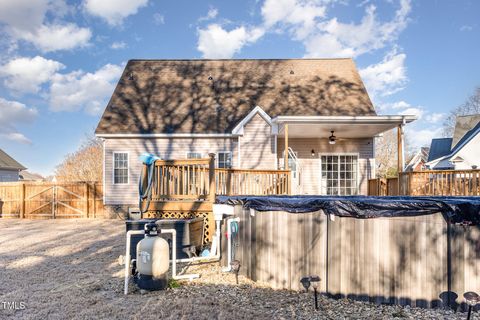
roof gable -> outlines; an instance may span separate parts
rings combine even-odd
[[[0,150],[0,169],[17,170],[25,170],[26,168],[14,159],[1,149]]]
[[[96,134],[161,133],[230,133],[250,112],[256,106],[260,106],[271,118],[280,115],[324,116],[333,115],[376,115],[375,111],[354,64],[351,59],[299,59],[295,60],[129,60],[96,130]]]

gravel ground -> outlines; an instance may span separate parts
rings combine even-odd
[[[0,220],[0,318],[31,319],[233,319],[396,319],[465,319],[467,315],[444,310],[431,310],[393,306],[381,306],[344,299],[336,300],[320,296],[320,310],[314,311],[312,305],[312,294],[275,290],[241,277],[240,284],[236,286],[234,275],[223,273],[217,263],[187,266],[186,273],[201,273],[201,278],[191,282],[183,281],[178,288],[142,294],[131,284],[129,296],[123,296],[123,270],[117,261],[118,256],[124,253],[124,225],[122,221],[102,220]],[[6,307],[6,302],[16,303],[17,311]]]

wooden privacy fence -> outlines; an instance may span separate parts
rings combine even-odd
[[[480,196],[480,170],[430,170],[432,171],[404,172],[399,174],[399,178],[377,179],[370,179],[368,183],[368,194],[380,196],[395,195],[428,196]]]
[[[0,217],[7,218],[49,219],[62,218],[95,218],[104,216],[103,197],[103,189],[101,183],[90,182],[55,183],[35,182],[14,182],[10,183],[0,183]]]
[[[426,216],[393,218],[360,219],[335,217],[333,221],[321,212],[314,212],[295,214],[282,211],[261,212],[249,210],[237,205],[234,214],[240,218],[238,240],[235,256],[241,263],[240,272],[253,280],[269,283],[273,288],[299,290],[303,288],[299,281],[303,276],[318,275],[321,279],[319,290],[336,297],[345,297],[377,303],[391,303],[424,307],[438,307],[449,305],[455,308],[463,301],[462,293],[480,289],[480,226],[460,226],[447,223],[440,213]]]

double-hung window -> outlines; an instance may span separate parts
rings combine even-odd
[[[128,184],[129,182],[129,156],[127,152],[114,152],[113,155],[113,178],[114,184]]]
[[[328,195],[356,195],[358,192],[358,175],[357,171],[358,155],[321,155],[321,194]]]
[[[217,157],[217,167],[220,168],[231,168],[232,166],[232,156],[231,152],[218,152]]]

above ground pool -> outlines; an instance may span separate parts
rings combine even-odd
[[[217,197],[217,203],[234,206],[234,218],[238,218],[238,231],[235,235],[232,256],[240,262],[240,272],[253,280],[265,282],[274,288],[299,290],[303,288],[299,280],[304,276],[318,275],[321,279],[319,290],[335,297],[346,297],[374,302],[429,307],[451,306],[455,308],[463,307],[463,292],[480,290],[480,233],[479,229],[480,197],[374,197],[274,196],[262,197],[258,196],[226,197]]]

